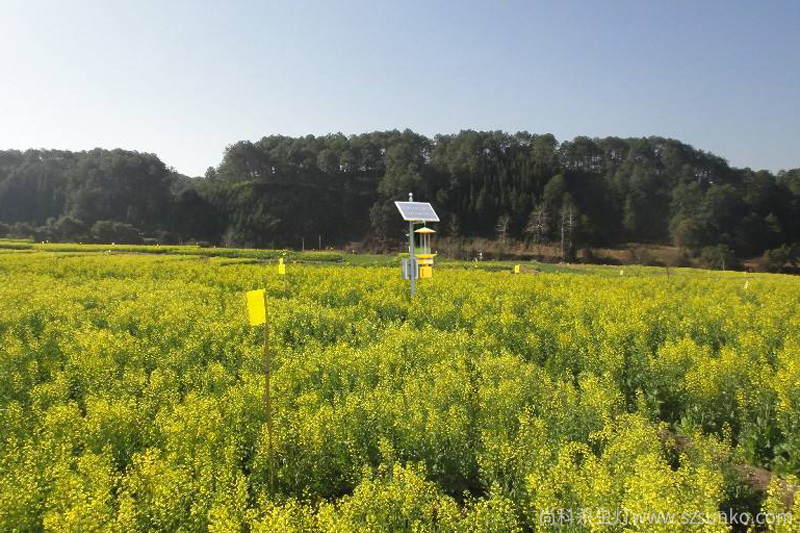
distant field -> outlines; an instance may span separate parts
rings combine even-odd
[[[725,524],[604,524],[605,512],[652,513],[795,512],[798,522],[776,531],[798,531],[800,499],[792,497],[800,470],[800,277],[660,268],[522,263],[522,274],[512,274],[513,262],[438,262],[431,280],[419,280],[417,298],[410,299],[395,256],[189,247],[36,244],[0,240],[0,531],[364,532],[679,531],[742,531]],[[264,401],[262,329],[246,325],[244,291],[266,288],[271,331],[276,487],[271,494]],[[274,259],[289,259],[287,275],[279,277]]]
[[[238,259],[249,259],[255,262],[275,261],[282,257],[287,261],[306,263],[344,263],[355,266],[397,266],[401,255],[408,257],[408,253],[392,254],[350,253],[334,250],[318,250],[301,251],[216,247],[202,247],[194,245],[133,245],[111,244],[39,243],[26,239],[0,239],[0,253],[4,250],[20,250],[88,254],[94,253],[113,254],[142,254],[181,255]],[[441,267],[471,268],[493,271],[511,270],[517,264],[524,265],[523,270],[529,273],[536,272],[593,273],[607,275],[619,275],[620,271],[639,276],[657,276],[680,272],[711,273],[701,269],[679,268],[652,268],[635,265],[621,265],[561,264],[531,260],[500,260],[470,261],[450,259],[443,256],[437,259],[437,264]],[[650,246],[649,251],[663,249],[670,253],[676,250],[671,248]],[[605,253],[611,254],[611,251],[603,249]],[[623,252],[616,251],[618,256]],[[547,253],[555,253],[552,249]]]
[[[28,240],[16,239],[0,239],[0,249],[9,249],[47,251],[56,252],[72,252],[137,253],[204,256],[211,257],[245,258],[269,260],[283,257],[288,258],[296,258],[301,257],[307,261],[341,261],[345,254],[338,252],[319,251],[297,252],[285,250],[267,250],[232,248],[204,247],[189,245],[134,245],[112,244],[37,243]]]

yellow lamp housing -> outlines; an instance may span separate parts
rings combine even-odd
[[[431,235],[436,232],[428,227],[423,227],[415,231],[415,233],[419,234],[419,244],[415,249],[415,256],[419,261],[421,270],[420,271],[420,277],[432,277],[432,274],[427,276],[423,275],[422,268],[433,266],[433,258],[437,255],[432,253],[431,252]]]

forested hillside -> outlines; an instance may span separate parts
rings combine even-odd
[[[395,246],[404,230],[392,203],[413,191],[417,200],[434,202],[443,222],[437,228],[443,237],[476,237],[561,243],[568,256],[585,246],[611,246],[625,242],[674,243],[689,252],[748,257],[764,254],[776,265],[796,263],[800,238],[800,169],[772,173],[731,167],[721,158],[674,140],[656,137],[626,139],[581,137],[559,143],[551,134],[464,131],[430,138],[405,130],[346,136],[339,134],[301,137],[269,136],[256,142],[242,141],[228,147],[220,164],[196,180],[177,174],[154,155],[120,150],[79,152],[40,150],[0,152],[0,234],[30,235],[40,239],[136,242],[145,237],[167,242],[192,239],[230,245],[299,247],[302,238],[315,245],[320,237],[327,246],[365,239],[374,247]]]

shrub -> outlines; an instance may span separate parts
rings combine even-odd
[[[797,267],[800,263],[800,246],[789,246],[785,244],[778,248],[769,250],[763,254],[761,263],[764,269],[771,272],[778,272],[783,271],[788,267]]]
[[[79,237],[81,237],[86,233],[87,229],[86,225],[81,220],[68,216],[62,216],[57,220],[53,226],[53,231],[55,236],[64,241],[75,240]]]
[[[141,232],[132,225],[115,221],[103,220],[97,222],[92,226],[91,233],[97,242],[106,243],[135,244],[140,244],[142,241]]]
[[[719,270],[733,270],[739,267],[738,261],[732,249],[728,246],[720,243],[719,245],[709,246],[702,249],[700,258],[702,262],[707,268]]]

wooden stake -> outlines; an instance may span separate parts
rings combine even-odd
[[[269,348],[269,315],[267,301],[266,290],[264,296],[264,303],[266,316],[264,323],[264,354],[265,376],[265,400],[268,436],[268,456],[270,467],[270,493],[274,497],[274,486],[275,470],[272,434],[273,430],[270,386],[271,364],[271,356]]]

